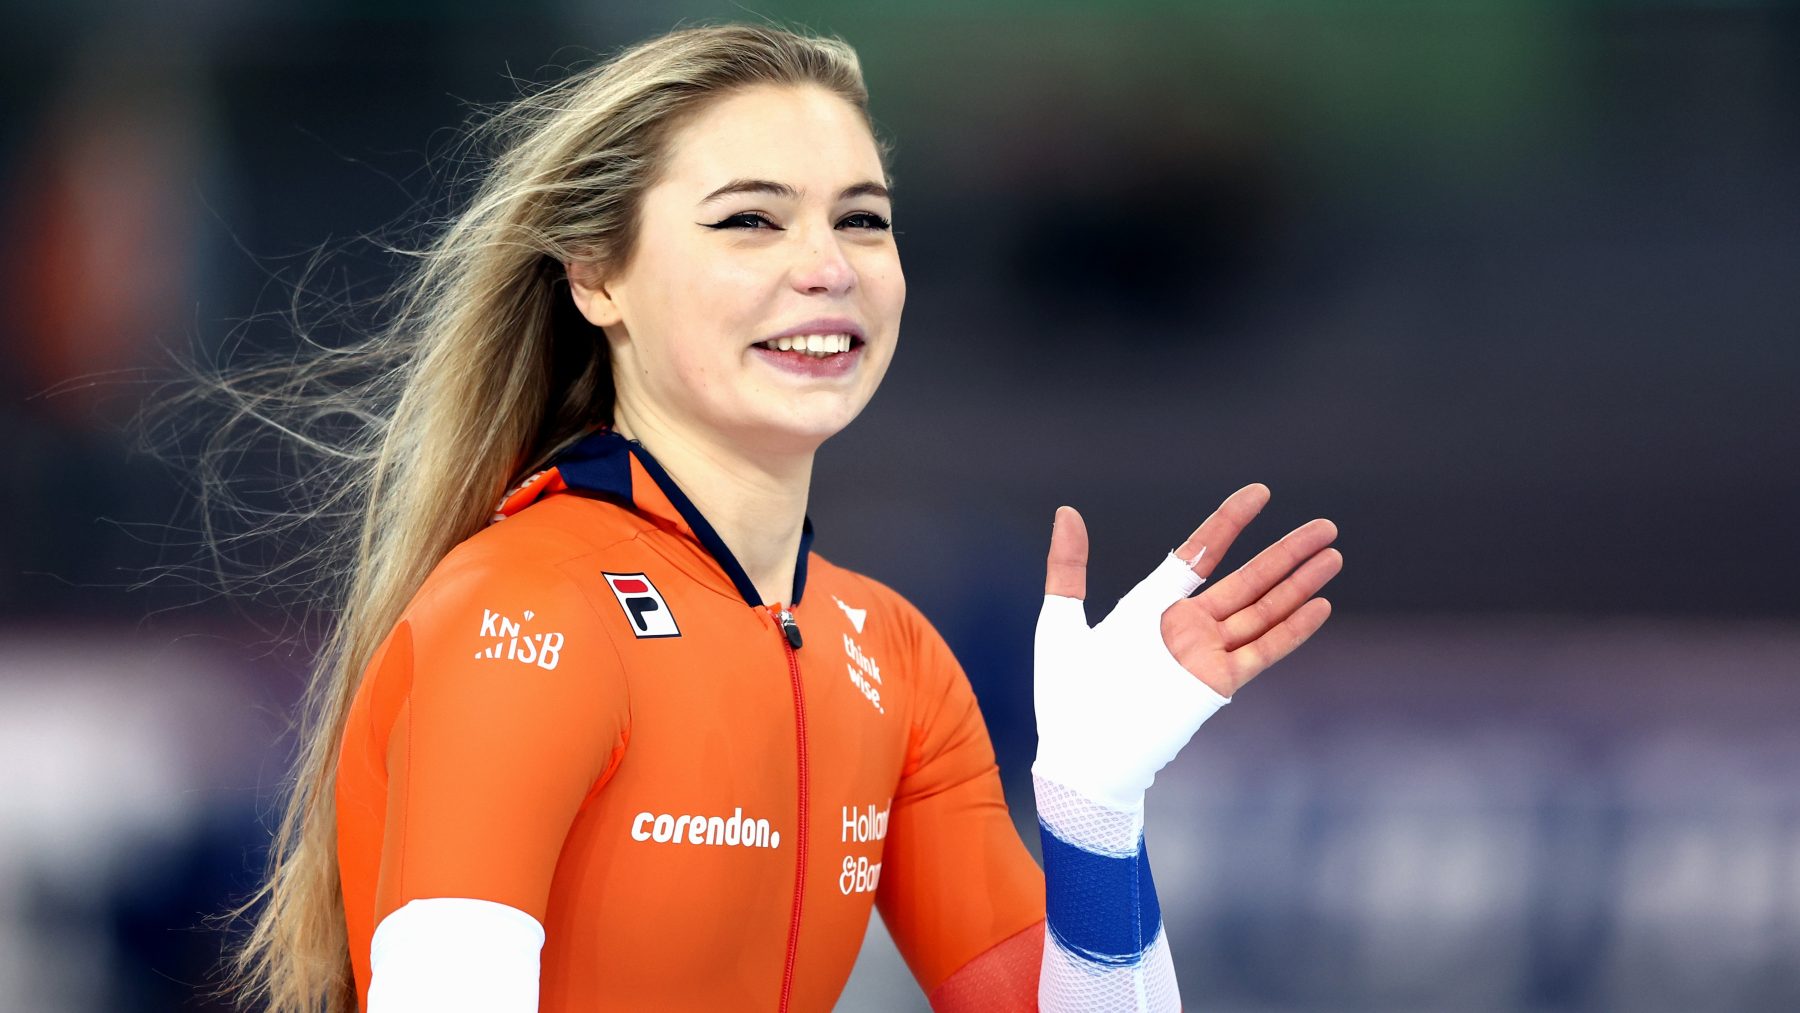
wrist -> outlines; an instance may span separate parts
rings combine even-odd
[[[1046,791],[1080,798],[1095,806],[1116,812],[1142,812],[1150,780],[1121,775],[1119,771],[1107,769],[1105,765],[1093,762],[1091,758],[1059,751],[1041,744],[1031,768],[1035,793],[1039,799],[1041,812]]]

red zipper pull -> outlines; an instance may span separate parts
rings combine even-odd
[[[792,648],[798,650],[802,645],[802,637],[797,623],[790,610],[784,608],[779,613],[777,618],[785,637]]]

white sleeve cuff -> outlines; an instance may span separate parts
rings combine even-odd
[[[537,1013],[539,993],[539,956],[546,935],[539,921],[523,911],[497,902],[464,898],[431,898],[410,901],[383,919],[372,936],[368,1013]]]

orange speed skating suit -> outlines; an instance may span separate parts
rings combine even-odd
[[[541,1010],[828,1010],[843,989],[875,903],[920,985],[940,1009],[1027,1009],[1035,1003],[1045,907],[1043,878],[1009,819],[988,735],[965,675],[930,623],[891,589],[809,553],[810,524],[802,544],[791,605],[765,605],[715,532],[643,447],[604,429],[581,440],[507,498],[492,525],[456,547],[432,572],[369,664],[352,705],[340,753],[336,792],[341,877],[358,1000],[367,1008],[371,935],[383,918],[414,899],[453,897],[506,903],[542,923]]]

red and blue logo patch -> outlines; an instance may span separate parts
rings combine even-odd
[[[665,600],[644,573],[618,574],[608,572],[602,574],[625,613],[635,636],[640,638],[680,637],[680,630]]]

